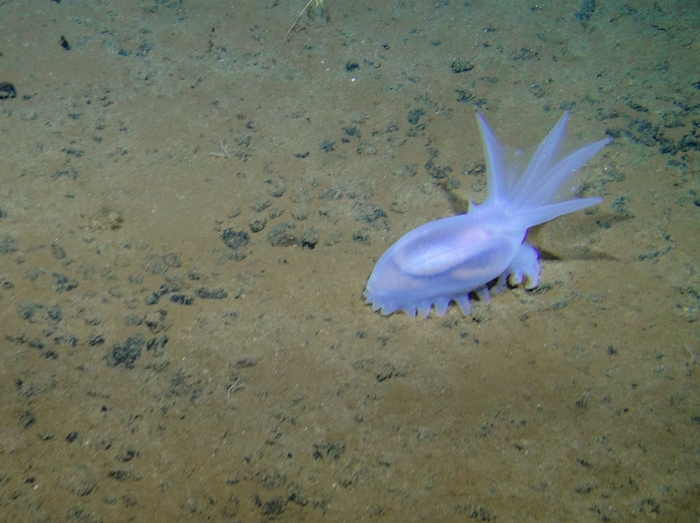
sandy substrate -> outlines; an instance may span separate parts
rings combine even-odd
[[[304,3],[281,1],[0,1],[0,113],[0,522],[263,522],[427,522],[700,521],[700,240],[700,76],[697,1],[666,2],[383,2],[327,0],[305,12],[284,39]],[[542,284],[532,292],[518,288],[475,305],[469,318],[453,307],[444,318],[412,319],[403,313],[384,318],[362,302],[363,287],[377,259],[399,236],[428,221],[454,214],[440,183],[447,183],[463,198],[481,202],[486,194],[483,152],[474,113],[482,110],[504,143],[525,147],[536,146],[566,110],[571,110],[570,133],[583,142],[615,138],[580,174],[583,194],[605,196],[604,204],[539,226],[529,238],[544,254]]]

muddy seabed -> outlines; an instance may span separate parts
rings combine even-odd
[[[313,1],[284,38],[303,6],[303,1],[0,1],[0,206],[0,521],[33,522],[316,522],[553,522],[700,521],[700,273],[700,92],[697,2],[523,2]],[[453,306],[445,317],[417,320],[400,313],[384,318],[362,303],[362,289],[378,257],[406,231],[454,212],[441,185],[480,203],[487,193],[483,153],[474,114],[482,111],[505,143],[523,147],[536,146],[566,110],[571,110],[570,132],[582,142],[615,139],[580,174],[582,194],[606,197],[602,205],[555,220],[531,231],[531,241],[543,254],[542,285],[530,292],[518,287],[475,306],[469,318]]]

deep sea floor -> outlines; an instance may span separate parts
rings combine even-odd
[[[700,80],[697,0],[533,2],[314,0],[300,15],[305,1],[0,0],[0,522],[465,522],[700,522]],[[484,200],[487,180],[475,112],[482,111],[502,140],[517,147],[534,147],[568,109],[570,132],[582,142],[614,138],[581,172],[579,189],[587,196],[604,196],[603,204],[536,227],[528,238],[544,254],[541,285],[530,292],[518,287],[475,306],[469,318],[453,306],[444,318],[412,319],[403,313],[382,317],[362,302],[363,287],[378,257],[406,231],[454,212],[442,183],[465,199]]]

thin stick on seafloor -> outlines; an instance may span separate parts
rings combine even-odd
[[[300,13],[288,31],[283,42],[283,45],[285,45],[288,38],[291,32],[303,14],[304,12],[314,0],[309,0]]]

